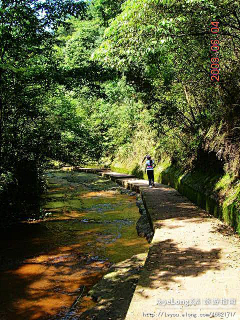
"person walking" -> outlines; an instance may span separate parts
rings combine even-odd
[[[145,172],[147,172],[149,183],[149,187],[151,188],[155,186],[154,183],[154,166],[155,168],[154,160],[152,160],[150,155],[148,155],[146,156],[147,160],[145,166]]]

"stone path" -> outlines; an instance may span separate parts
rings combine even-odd
[[[132,176],[105,171],[97,173],[109,177],[126,187],[140,192],[154,231],[154,235],[148,255],[126,316],[125,320],[158,319],[174,319],[178,318],[191,319],[223,319],[240,320],[240,238],[221,222],[193,204],[186,198],[182,196],[175,190],[167,186],[158,184],[152,189],[148,188],[147,181],[137,179]]]

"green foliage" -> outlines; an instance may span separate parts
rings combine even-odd
[[[14,203],[20,211],[20,206],[26,204],[27,199],[31,201],[37,197],[41,189],[41,168],[43,160],[50,152],[52,145],[56,146],[60,132],[55,130],[48,121],[49,114],[44,107],[50,92],[53,92],[56,85],[56,73],[57,63],[53,56],[54,31],[67,15],[79,7],[77,3],[66,1],[6,1],[0,2],[0,41],[1,45],[0,58],[0,173],[1,179],[0,202],[0,213],[13,212]],[[32,178],[31,183],[27,183],[27,176]],[[82,2],[82,10],[85,6]]]
[[[224,121],[231,124],[229,128],[229,136],[233,134],[230,128],[238,124],[236,107],[239,103],[239,65],[237,61],[239,54],[239,12],[240,6],[236,2],[226,1],[220,4],[216,1],[165,1],[143,0],[139,1],[127,0],[123,6],[123,12],[115,18],[105,32],[104,40],[99,48],[94,52],[94,59],[125,73],[128,81],[134,82],[135,87],[145,94],[145,102],[152,112],[154,127],[159,131],[160,149],[182,163],[189,164],[191,157],[197,154],[199,148],[206,148],[206,135],[210,126]],[[210,40],[214,37],[210,32],[210,21],[219,20],[221,51],[221,83],[217,84],[211,83],[209,74],[210,60]],[[137,74],[137,78],[133,78],[133,73]],[[233,95],[235,100],[229,101]],[[145,80],[141,84],[140,78]]]
[[[41,166],[47,158],[74,164],[81,164],[93,161],[124,168],[141,176],[143,155],[150,152],[156,160],[168,158],[180,168],[208,170],[206,164],[222,173],[224,169],[236,181],[239,176],[239,110],[240,92],[239,71],[240,5],[235,1],[200,0],[192,1],[129,0],[59,1],[48,0],[42,1],[7,1],[0,2],[0,145],[0,193],[8,192],[10,200],[12,193],[5,190],[13,190],[27,171],[32,172],[33,184],[40,185]],[[220,61],[220,83],[213,83],[210,79],[210,41],[215,37],[210,31],[210,21],[219,21]],[[22,173],[18,170],[19,164],[23,164]]]
[[[115,18],[115,16],[119,14],[121,11],[121,6],[124,2],[126,0],[93,0],[90,7],[89,14],[93,16],[94,17],[99,19],[103,25],[107,26],[109,21]]]

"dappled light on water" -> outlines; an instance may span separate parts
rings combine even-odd
[[[19,319],[65,319],[74,306],[75,315],[79,315],[84,311],[93,306],[94,302],[86,295],[90,288],[102,278],[112,264],[129,259],[132,255],[147,251],[148,245],[144,239],[137,237],[135,225],[139,215],[135,202],[135,197],[121,194],[116,190],[117,186],[114,182],[106,181],[103,185],[103,179],[95,175],[87,174],[81,174],[71,171],[49,172],[48,177],[49,186],[43,207],[45,215],[43,220],[32,221],[17,226],[2,235],[0,293],[1,304],[0,319],[6,320]]]

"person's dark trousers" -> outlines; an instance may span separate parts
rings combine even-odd
[[[154,171],[152,170],[147,170],[147,172],[149,183],[149,187],[151,184],[154,185]],[[152,184],[151,182],[152,180]]]

